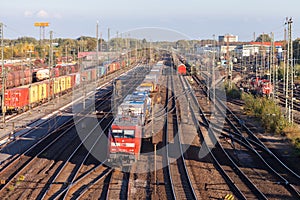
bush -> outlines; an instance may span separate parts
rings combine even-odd
[[[287,126],[283,131],[284,133],[287,137],[293,144],[296,148],[297,150],[297,154],[300,155],[300,132],[298,127],[294,126]]]
[[[257,119],[261,121],[262,125],[265,129],[265,131],[275,134],[285,135],[292,143],[295,146],[297,155],[300,155],[300,132],[299,127],[291,124],[287,121],[283,115],[279,106],[273,101],[264,97],[255,97],[251,94],[243,93],[242,98],[245,102],[244,109],[247,115],[257,117]]]
[[[254,97],[253,95],[249,94],[243,94],[242,97],[245,103],[244,109],[247,114],[256,117],[261,121],[262,125],[265,129],[265,131],[275,134],[281,134],[283,130],[287,125],[288,124],[285,119],[281,112],[280,107],[276,105],[276,103],[272,100],[268,99],[264,97]]]
[[[228,84],[225,85],[226,95],[227,97],[233,99],[241,99],[242,93],[243,92],[239,89],[234,85],[233,85],[231,89],[230,89]]]

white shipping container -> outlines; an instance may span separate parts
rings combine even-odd
[[[75,86],[76,86],[80,85],[81,81],[80,73],[76,73],[75,82]]]

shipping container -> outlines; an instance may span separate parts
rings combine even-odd
[[[66,90],[66,77],[64,76],[60,77],[59,78],[59,82],[60,92],[65,92]]]
[[[91,82],[92,80],[92,70],[87,70],[86,73],[87,71],[87,76],[86,80],[87,82]]]
[[[76,73],[75,86],[78,87],[81,83],[81,74],[80,73]]]
[[[60,73],[59,68],[53,68],[52,70],[52,74],[51,72],[52,77],[59,77],[60,75]]]
[[[54,95],[56,95],[60,93],[61,91],[60,83],[59,78],[54,78],[53,83],[53,91]]]
[[[38,100],[41,104],[42,103],[46,102],[49,96],[49,81],[45,81],[37,84],[38,86]]]
[[[30,84],[32,85],[21,86],[25,88],[28,87],[29,89],[29,100],[30,106],[36,106],[39,102],[39,85],[37,84]]]
[[[71,84],[71,88],[74,88],[76,85],[76,74],[70,74],[69,77],[70,75]]]
[[[39,69],[36,73],[36,79],[39,81],[46,80],[44,79],[49,79],[49,74],[50,76],[49,71],[49,69]]]
[[[81,81],[86,82],[88,79],[88,75],[87,71],[83,71],[80,73]]]
[[[104,66],[98,66],[97,69],[97,77],[99,78],[103,76],[104,74],[105,76],[105,71],[106,67]]]
[[[28,109],[26,108],[29,104],[29,88],[27,87],[24,88],[15,88],[9,89],[5,91],[5,97],[4,101],[6,108],[6,110],[13,110],[20,111],[18,112]]]
[[[92,81],[98,80],[97,79],[97,72],[95,67],[93,70],[92,68],[92,75],[91,73],[92,77]]]
[[[66,83],[65,88],[66,90],[70,90],[72,88],[72,84],[71,75],[67,75],[66,77],[65,75],[65,85]]]

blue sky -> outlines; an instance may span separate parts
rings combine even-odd
[[[117,32],[130,36],[129,30],[141,29],[144,27],[157,27],[150,32],[154,33],[158,28],[167,31],[163,32],[159,31],[151,36],[151,40],[156,40],[156,35],[165,35],[165,38],[172,38],[171,35],[181,33],[183,39],[207,39],[212,38],[215,33],[216,36],[228,33],[238,35],[241,41],[248,41],[253,39],[253,33],[255,32],[257,36],[262,33],[269,33],[274,32],[276,39],[283,39],[284,35],[284,23],[287,16],[293,18],[293,38],[300,37],[300,0],[253,0],[249,1],[233,0],[212,0],[208,1],[198,0],[113,0],[106,1],[100,0],[10,0],[0,0],[1,4],[0,21],[6,25],[4,31],[6,38],[17,38],[23,36],[27,36],[39,38],[39,28],[33,26],[34,22],[49,22],[50,26],[45,29],[45,37],[49,39],[49,31],[53,30],[55,38],[76,38],[80,36],[95,36],[96,28],[96,22],[99,21],[99,32],[101,32],[104,39],[107,39],[107,32],[109,26],[111,37],[115,36]],[[141,31],[141,38],[144,31]]]

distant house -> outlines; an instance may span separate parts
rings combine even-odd
[[[218,39],[219,43],[231,42],[229,43],[234,42],[238,42],[238,36],[227,34],[226,35],[220,36],[218,36]]]

